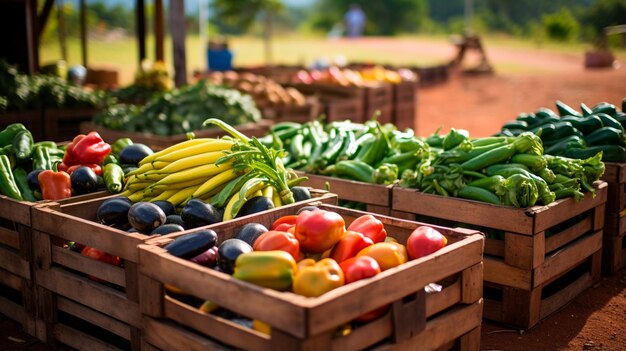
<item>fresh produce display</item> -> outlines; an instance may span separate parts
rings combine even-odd
[[[121,192],[124,182],[124,172],[119,160],[118,154],[125,154],[128,145],[132,144],[131,139],[119,139],[113,143],[113,147],[107,143],[95,132],[77,135],[71,142],[61,146],[51,141],[34,142],[32,135],[24,125],[17,123],[8,126],[0,132],[0,174],[2,178],[0,193],[20,201],[56,200],[106,189],[113,194]]]
[[[50,75],[33,75],[31,76],[20,74],[15,67],[10,65],[4,61],[0,59],[0,112],[16,110],[24,110],[51,107],[100,107],[104,102],[104,93],[100,91],[90,91],[80,86],[78,86],[59,77]]]
[[[341,214],[311,206],[305,206],[297,211],[297,215],[288,215],[276,219],[269,230],[259,223],[247,223],[252,227],[260,227],[259,235],[247,242],[240,239],[242,231],[250,230],[242,228],[234,237],[221,242],[197,239],[199,232],[180,236],[164,247],[171,254],[177,257],[188,259],[253,284],[280,291],[285,291],[308,297],[316,297],[347,284],[374,276],[381,272],[435,252],[447,244],[447,238],[432,227],[420,226],[413,230],[406,243],[399,243],[387,236],[383,222],[368,213],[357,217],[348,226]],[[358,322],[365,322],[380,317],[389,308],[385,306],[360,317]],[[208,307],[209,302],[204,302],[202,310],[211,313],[220,307],[214,306]],[[165,286],[169,293],[185,293],[172,286]],[[379,241],[375,242],[366,235],[376,236]],[[211,259],[197,259],[205,256]],[[212,250],[217,246],[217,254]]]
[[[286,149],[287,153],[284,161],[287,167],[313,174],[326,175],[377,184],[393,184],[405,170],[414,168],[422,157],[429,155],[430,146],[415,136],[412,130],[399,131],[391,124],[380,125],[377,121],[372,120],[362,124],[348,121],[334,122],[324,125],[318,121],[313,121],[302,124],[287,122],[276,124],[270,128],[271,135],[261,138],[262,143]]]
[[[232,135],[232,138],[214,139],[210,138],[192,139],[175,145],[146,157],[139,162],[139,168],[127,173],[127,181],[122,195],[128,196],[132,203],[165,201],[181,209],[180,216],[186,228],[201,226],[276,207],[295,202],[294,194],[299,192],[297,184],[306,178],[294,178],[285,168],[282,162],[282,152],[265,147],[255,138],[249,139],[221,120],[209,119],[204,123],[217,125]]]
[[[417,81],[417,76],[413,71],[406,69],[391,70],[378,65],[368,68],[364,68],[359,70],[347,68],[341,68],[336,66],[332,66],[323,70],[299,70],[293,78],[292,83],[312,84],[318,82],[336,84],[342,86],[353,86],[358,87],[367,86],[368,84],[384,82],[396,84],[406,81]]]
[[[251,96],[259,108],[265,107],[286,106],[302,106],[306,104],[306,98],[297,90],[290,87],[286,88],[269,78],[249,73],[238,73],[231,70],[226,72],[213,72],[207,76],[207,80],[212,84],[217,85],[223,85],[230,88],[238,90]]]
[[[601,177],[605,170],[601,151],[588,158],[582,159],[573,159],[564,157],[545,155],[541,139],[533,132],[524,132],[516,136],[505,136],[471,139],[466,131],[453,129],[447,135],[442,136],[435,133],[426,139],[432,151],[428,157],[424,157],[414,169],[405,170],[401,176],[400,186],[415,188],[427,193],[458,197],[500,205],[507,205],[517,207],[528,207],[537,204],[547,205],[557,199],[565,197],[573,197],[578,200],[584,196],[581,190],[594,193],[592,183]]]
[[[556,103],[557,113],[548,108],[541,108],[534,113],[521,113],[516,119],[505,124],[497,135],[508,136],[518,135],[526,131],[531,131],[540,136],[543,142],[546,154],[562,156],[578,159],[589,158],[601,151],[603,162],[626,162],[626,135],[623,130],[626,126],[626,97],[622,103],[621,110],[612,104],[603,101],[589,108],[585,103],[580,103],[580,112],[557,99]]]
[[[133,132],[151,133],[157,135],[171,135],[188,133],[202,128],[204,120],[209,116],[219,116],[224,122],[233,125],[259,121],[261,116],[251,97],[232,89],[212,85],[203,80],[195,84],[176,89],[156,97],[141,107],[130,105],[118,104],[112,105],[102,112],[94,117],[93,122],[98,125],[112,129]]]
[[[147,60],[143,60],[138,71],[136,72],[133,84],[126,87],[120,88],[110,92],[110,96],[116,98],[119,102],[126,103],[133,103],[142,104],[148,101],[156,94],[167,92],[172,90],[173,86],[173,82],[163,62],[159,61],[152,63]]]

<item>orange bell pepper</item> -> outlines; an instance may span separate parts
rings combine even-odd
[[[345,232],[345,221],[340,215],[334,212],[321,210],[310,211],[306,210],[297,215],[294,234],[296,238],[300,243],[301,250],[306,253],[321,253],[333,247],[343,236]]]
[[[44,170],[37,176],[42,192],[43,199],[48,200],[57,200],[71,197],[72,195],[71,179],[69,174],[63,171],[57,172],[50,170]]]
[[[380,242],[367,247],[359,252],[356,256],[368,256],[374,258],[378,263],[382,271],[384,271],[390,268],[395,267],[408,261],[406,249],[403,245],[391,242]]]
[[[297,239],[290,233],[281,231],[271,230],[260,235],[255,241],[253,247],[254,251],[262,251],[281,250],[288,253],[296,260],[298,260],[300,253],[300,245]]]
[[[294,293],[309,297],[317,297],[344,284],[344,275],[338,263],[332,259],[328,258],[317,262],[311,259],[307,259],[303,260],[298,263],[298,271],[295,276],[293,286]]]

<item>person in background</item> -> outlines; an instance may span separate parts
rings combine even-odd
[[[344,20],[346,24],[346,32],[348,37],[353,38],[357,38],[361,36],[365,25],[366,18],[364,13],[361,8],[358,4],[352,4],[347,12],[344,17]]]

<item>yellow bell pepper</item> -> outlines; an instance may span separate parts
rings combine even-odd
[[[384,271],[388,269],[402,264],[407,262],[408,258],[406,249],[403,245],[396,242],[381,242],[369,246],[360,251],[356,256],[369,256],[375,259],[378,263],[382,271]]]
[[[317,297],[344,284],[344,275],[338,263],[334,259],[326,258],[316,262],[311,259],[306,259],[299,262],[298,271],[294,279],[293,289],[294,293],[309,297]]]
[[[296,262],[290,254],[284,251],[276,250],[270,251],[255,251],[238,256],[235,262],[235,267],[233,275],[234,278],[246,281],[264,287],[281,291],[290,290],[292,286],[294,274],[297,270]]]

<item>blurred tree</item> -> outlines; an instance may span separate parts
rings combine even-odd
[[[542,21],[547,37],[550,39],[558,41],[571,41],[577,38],[580,29],[580,25],[569,10],[564,6],[560,11],[550,14],[542,16]]]
[[[603,31],[605,27],[610,26],[624,24],[626,23],[626,1],[622,0],[597,0],[587,11],[581,14],[581,22],[588,27],[593,36],[592,39],[601,41],[603,37]]]
[[[343,17],[351,4],[359,4],[366,15],[367,19],[365,30],[366,34],[387,35],[397,34],[401,32],[416,32],[426,22],[428,13],[428,0],[392,0],[380,1],[358,0],[320,0],[315,9],[316,13],[314,25],[318,28],[326,31],[330,30],[333,26],[343,21]]]

